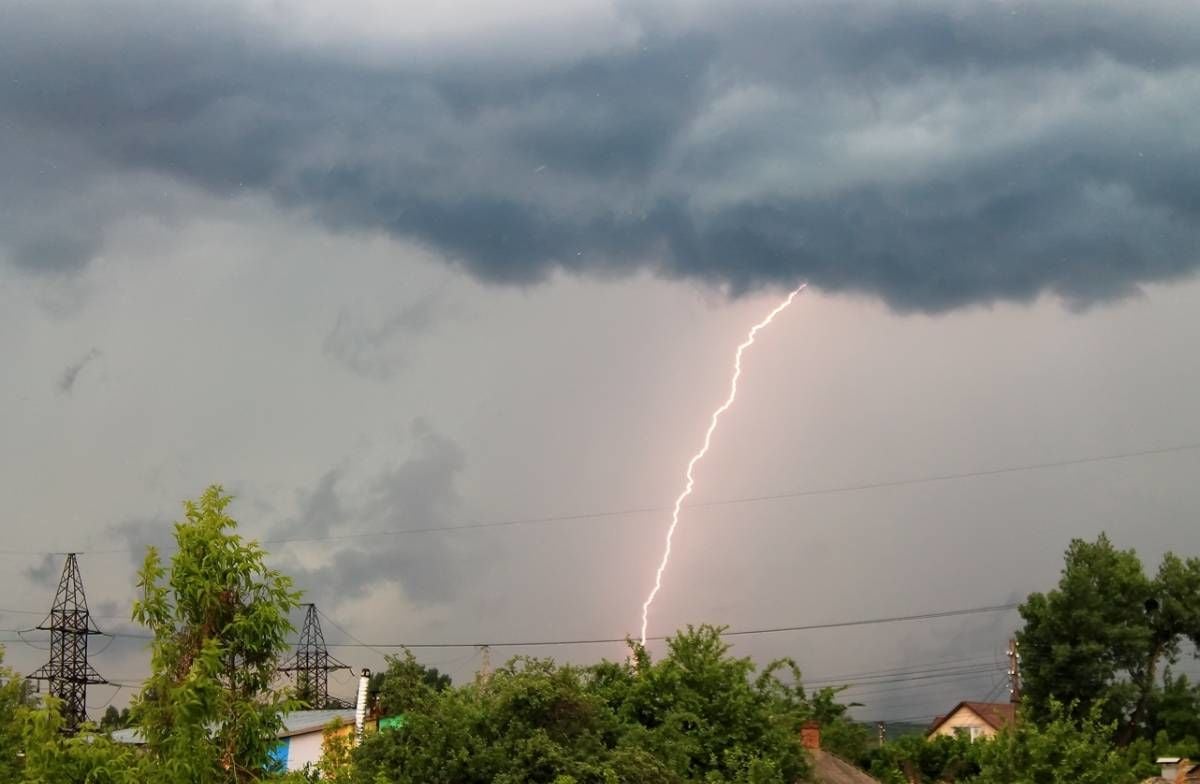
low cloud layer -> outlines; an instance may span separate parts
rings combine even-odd
[[[1141,284],[1192,275],[1200,261],[1200,171],[1197,166],[1200,7],[1170,0],[1126,7],[1082,3],[757,3],[721,11],[698,11],[667,4],[584,3],[597,26],[586,36],[558,14],[540,22],[536,7],[519,6],[499,36],[479,36],[421,17],[399,26],[353,5],[343,15],[355,24],[322,26],[319,2],[289,21],[219,2],[173,7],[127,1],[101,11],[80,4],[73,13],[28,3],[9,10],[0,41],[0,127],[5,202],[17,205],[0,216],[4,256],[33,274],[70,275],[104,252],[106,231],[129,215],[172,211],[155,182],[181,183],[221,197],[251,191],[338,230],[379,232],[420,241],[485,281],[527,284],[561,269],[592,275],[626,274],[640,269],[742,291],[806,280],[819,288],[876,295],[897,308],[937,311],[977,302],[1025,300],[1049,290],[1077,306],[1128,294]]]
[[[101,356],[101,352],[94,347],[81,358],[64,369],[58,381],[58,391],[65,396],[71,394],[82,371],[92,362]]]
[[[460,447],[419,419],[411,424],[404,444],[397,445],[409,453],[403,460],[381,467],[365,466],[354,460],[326,472],[310,490],[301,494],[295,515],[274,527],[266,538],[271,549],[286,553],[287,572],[295,577],[308,599],[326,606],[361,597],[385,585],[396,585],[409,600],[419,604],[443,602],[453,597],[460,577],[448,564],[461,564],[464,553],[450,553],[450,543],[436,535],[354,537],[354,533],[436,528],[453,524],[458,505],[457,481],[466,461]],[[307,538],[318,540],[305,550]],[[290,545],[279,540],[301,540]]]
[[[404,367],[407,347],[403,338],[423,334],[429,330],[434,320],[434,312],[438,303],[436,294],[430,294],[405,305],[378,321],[372,321],[348,308],[341,308],[333,327],[324,340],[324,352],[348,370],[367,379],[382,381],[390,380]]]

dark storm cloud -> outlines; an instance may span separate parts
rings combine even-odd
[[[43,587],[52,587],[56,585],[63,568],[62,564],[63,558],[57,554],[44,554],[37,566],[25,567],[24,572],[25,576],[36,585]]]
[[[347,307],[340,311],[333,327],[326,337],[324,344],[324,352],[352,372],[369,379],[383,381],[391,379],[404,365],[405,357],[399,344],[404,338],[419,335],[427,331],[432,325],[438,297],[436,293],[421,298],[400,308],[379,323],[369,323]]]
[[[270,538],[283,538],[289,536],[326,536],[333,527],[345,520],[347,514],[336,486],[342,477],[342,469],[334,468],[326,472],[318,482],[315,488],[302,499],[298,516],[283,527],[277,527]]]
[[[455,485],[464,465],[464,455],[456,443],[434,431],[424,420],[413,422],[409,435],[414,452],[405,460],[376,473],[357,488],[347,488],[343,469],[329,470],[300,502],[298,515],[273,529],[268,540],[334,537],[319,544],[329,554],[327,564],[310,568],[295,560],[286,568],[310,599],[326,605],[363,595],[373,588],[391,583],[400,585],[408,597],[417,602],[440,602],[452,597],[458,578],[455,569],[447,565],[461,563],[461,552],[452,557],[449,541],[435,534],[338,538],[341,534],[363,531],[397,531],[450,526],[459,501]]]
[[[98,348],[93,347],[82,358],[66,367],[63,371],[58,382],[58,389],[61,394],[68,395],[72,393],[79,376],[86,366],[99,357],[101,353]]]
[[[423,242],[484,280],[527,284],[561,268],[588,274],[626,273],[645,267],[667,277],[694,278],[738,291],[805,280],[825,289],[873,294],[900,308],[933,310],[1052,291],[1081,306],[1194,272],[1200,259],[1200,180],[1195,133],[1200,7],[1171,1],[1123,8],[1061,3],[755,4],[695,19],[653,4],[626,11],[639,37],[544,62],[462,44],[436,61],[393,46],[387,56],[359,57],[338,47],[303,45],[229,8],[176,10],[137,4],[118,5],[99,26],[30,3],[13,13],[0,36],[0,68],[16,76],[0,85],[0,111],[19,179],[0,188],[35,188],[38,214],[81,213],[80,221],[30,223],[16,212],[0,218],[9,253],[22,267],[70,270],[96,253],[116,206],[90,208],[76,197],[80,179],[153,172],[223,196],[249,189],[339,229],[381,231]],[[42,179],[28,159],[34,144],[60,147],[75,177]],[[530,47],[555,31],[530,30]]]
[[[155,547],[162,558],[167,561],[175,548],[174,528],[175,523],[170,517],[159,518],[137,517],[107,527],[108,538],[115,543],[128,546],[131,566],[139,567],[143,564],[148,547]]]

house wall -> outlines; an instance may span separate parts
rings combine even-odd
[[[993,737],[997,732],[974,711],[966,706],[962,706],[942,722],[931,734],[953,736],[961,729],[969,734],[972,739]]]
[[[323,754],[324,733],[327,729],[323,727],[306,732],[290,736],[287,740],[287,771],[294,771],[303,769],[307,764],[316,765]],[[345,724],[339,729],[337,734],[345,736],[353,735],[355,729],[353,724]]]
[[[287,764],[287,769],[291,771],[300,770],[304,768],[307,763],[315,766],[322,756],[323,738],[323,731],[319,729],[315,731],[294,735],[289,738]]]

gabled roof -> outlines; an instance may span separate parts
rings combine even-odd
[[[1179,766],[1174,779],[1167,779],[1160,776],[1156,776],[1144,780],[1139,784],[1193,784],[1200,781],[1200,764],[1194,763],[1186,759],[1173,758]],[[1161,764],[1165,761],[1169,762],[1171,758],[1161,758],[1157,761]]]
[[[975,714],[988,725],[996,731],[1015,723],[1016,717],[1016,705],[1010,702],[998,703],[963,701],[944,715],[937,717],[926,734],[932,734],[949,718],[958,712],[961,708],[966,708]]]
[[[812,749],[808,751],[811,758],[812,764],[807,781],[813,784],[879,784],[878,780],[832,753],[818,749]]]

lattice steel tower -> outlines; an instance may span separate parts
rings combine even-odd
[[[328,676],[330,672],[349,668],[328,653],[315,604],[307,604],[306,614],[295,654],[279,669],[293,678],[296,684],[297,695],[310,709],[343,708],[352,707],[348,702],[328,695]]]
[[[87,654],[89,636],[100,632],[91,621],[75,553],[71,553],[67,556],[51,612],[37,628],[50,631],[50,661],[27,677],[31,679],[48,681],[50,694],[60,699],[65,732],[74,733],[86,719],[86,686],[107,683],[89,664]]]

